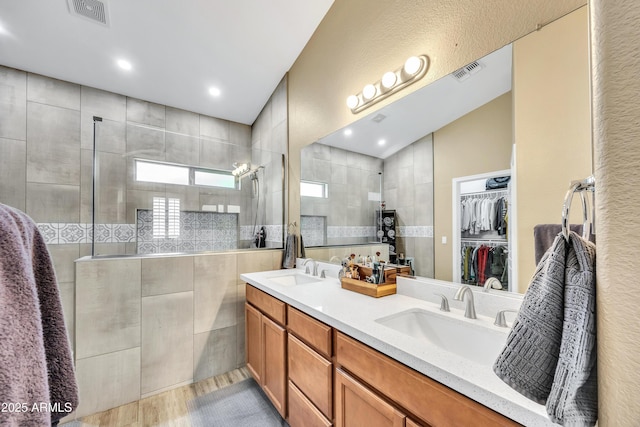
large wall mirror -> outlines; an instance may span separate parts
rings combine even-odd
[[[583,7],[529,35],[355,122],[345,129],[338,130],[303,149],[301,155],[301,230],[306,246],[350,245],[387,240],[391,254],[412,260],[416,275],[464,283],[465,240],[475,240],[459,229],[461,202],[467,196],[506,199],[509,208],[507,231],[480,233],[479,237],[488,239],[490,247],[505,245],[511,256],[507,289],[516,292],[524,292],[535,267],[533,229],[536,224],[559,224],[563,198],[571,180],[582,179],[592,173],[592,157],[590,123],[587,10]],[[512,175],[508,189],[484,195],[486,178],[505,174]],[[381,211],[393,216],[392,236],[381,226]]]

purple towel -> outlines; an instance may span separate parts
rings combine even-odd
[[[26,214],[0,203],[0,403],[20,403],[20,409],[0,414],[0,425],[47,426],[65,416],[78,406],[77,384],[53,266],[44,241],[36,225]]]

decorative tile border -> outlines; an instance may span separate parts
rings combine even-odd
[[[91,243],[93,239],[93,228],[92,224],[86,223],[38,223],[37,225],[47,244],[53,245],[60,244]],[[96,224],[96,243],[126,243],[135,242],[135,224]]]
[[[139,253],[160,253],[160,246],[173,252],[180,251],[190,252],[204,250],[230,250],[238,248],[238,227],[240,240],[253,240],[254,226],[241,226],[226,224],[220,218],[217,222],[193,215],[202,212],[186,212],[181,221],[180,239],[163,239],[162,244],[158,238],[155,242],[150,242],[152,229],[150,224],[140,227],[138,239],[145,241],[144,251]],[[37,223],[38,228],[47,245],[91,243],[93,239],[93,226],[89,223]],[[96,243],[136,243],[136,224],[96,224]],[[267,243],[269,247],[282,247],[283,225],[266,225],[267,233]],[[193,226],[197,224],[211,226],[211,229],[203,230]],[[147,252],[152,246],[154,252]],[[221,214],[237,216],[238,214]],[[207,245],[208,240],[213,243]]]
[[[422,237],[433,238],[433,226],[397,226],[396,229],[396,237]]]
[[[327,226],[327,238],[351,237],[374,238],[376,230],[375,226]]]

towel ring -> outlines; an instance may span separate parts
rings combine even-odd
[[[588,217],[589,208],[588,204],[588,200],[585,196],[584,191],[589,190],[593,191],[594,181],[592,176],[583,181],[573,181],[565,196],[562,214],[562,234],[567,242],[569,239],[569,232],[570,228],[569,224],[570,210],[574,193],[579,191],[581,198],[583,213],[583,226],[582,235],[583,239],[588,240],[591,230],[591,224]]]

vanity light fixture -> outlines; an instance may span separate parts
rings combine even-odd
[[[346,102],[349,109],[355,114],[398,91],[418,80],[426,74],[429,64],[429,58],[425,55],[413,56],[407,59],[403,66],[393,71],[386,72],[382,77],[380,81],[372,84],[367,84],[360,93],[348,97]]]

